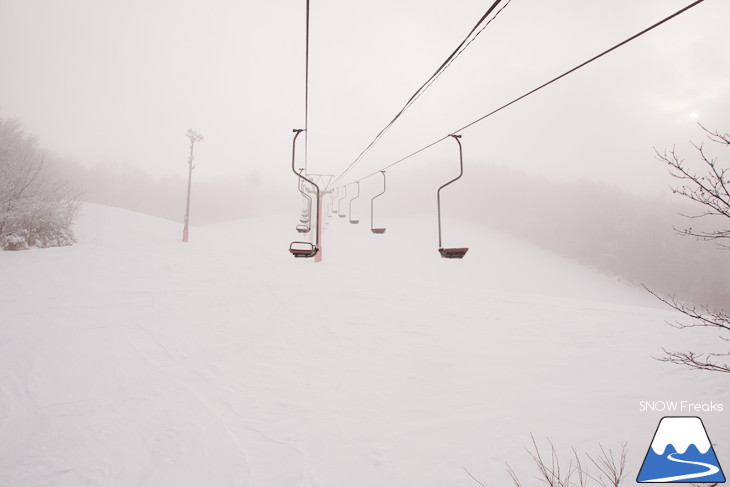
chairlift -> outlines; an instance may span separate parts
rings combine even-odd
[[[375,228],[373,225],[373,212],[374,214],[373,206],[374,200],[379,197],[386,193],[386,180],[385,171],[380,171],[383,177],[383,191],[375,196],[371,199],[371,229],[372,233],[377,234],[381,234],[385,233],[386,228],[380,227],[382,228]]]
[[[289,250],[295,258],[310,258],[315,256],[318,252],[318,248],[313,244],[309,242],[299,242],[295,241],[290,244]]]
[[[442,244],[441,217],[440,194],[442,189],[461,178],[463,174],[463,165],[462,146],[460,141],[461,135],[450,134],[450,138],[452,136],[459,146],[460,173],[457,177],[449,181],[438,188],[437,193],[438,222],[439,238],[439,248],[438,250],[442,258],[447,258],[452,259],[457,258],[461,260],[470,248],[444,248]]]
[[[303,191],[301,178],[299,181],[298,188],[300,192],[307,202],[306,208],[302,210],[302,216],[299,220],[300,224],[296,226],[297,232],[302,233],[308,233],[311,229],[310,224],[310,220],[309,216],[311,211],[311,197]],[[299,174],[301,175],[303,171],[303,168],[299,170]]]
[[[290,244],[289,251],[296,258],[309,258],[313,257],[318,253],[321,243],[318,225],[315,231],[315,243],[298,241],[295,241]],[[297,177],[300,178],[300,182],[305,181],[313,186],[316,190],[316,196],[317,200],[316,211],[319,218],[320,212],[320,192],[319,188],[316,184],[301,173],[296,171],[295,166],[295,157],[296,139],[304,129],[294,129],[294,136],[292,146],[292,170]],[[299,225],[297,229],[299,232]]]
[[[347,188],[346,184],[343,188],[344,192],[344,194],[342,198],[338,199],[338,205],[337,205],[339,217],[344,219],[347,215],[342,212],[340,208],[340,203],[341,205],[342,200],[346,199],[347,193]]]
[[[352,202],[360,196],[359,184],[359,180],[357,183],[356,181],[357,189],[357,195],[349,201],[349,222],[352,224],[358,224],[360,220],[353,220],[352,217]]]

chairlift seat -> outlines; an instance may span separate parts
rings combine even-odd
[[[317,253],[319,249],[313,244],[309,242],[292,242],[289,249],[290,253],[296,258],[307,258],[314,257]],[[300,247],[296,247],[297,244]]]
[[[310,258],[315,256],[317,252],[317,250],[312,251],[300,249],[290,249],[290,251],[295,258]]]
[[[462,259],[469,249],[470,248],[439,248],[439,252],[443,258],[455,258]]]
[[[371,228],[371,231],[376,234],[384,234],[386,229],[384,228]]]

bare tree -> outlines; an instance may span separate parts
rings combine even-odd
[[[610,449],[605,449],[603,445],[599,445],[601,453],[595,458],[586,455],[590,462],[598,472],[591,472],[582,461],[579,453],[575,448],[571,448],[572,456],[567,462],[567,467],[565,467],[565,461],[561,461],[553,443],[548,438],[549,452],[546,454],[541,451],[533,435],[531,435],[533,450],[528,450],[538,474],[537,479],[549,487],[587,487],[592,480],[602,487],[619,487],[626,476],[625,467],[627,444],[622,445],[620,451],[616,454]],[[522,481],[511,467],[507,464],[507,471],[512,480],[515,487],[522,487]],[[478,481],[467,471],[472,478],[484,487],[486,487],[486,483]]]
[[[695,215],[682,215],[692,219],[708,217],[721,217],[730,219],[730,175],[728,175],[728,169],[717,164],[717,157],[709,157],[705,150],[704,142],[692,143],[705,167],[705,173],[697,173],[688,169],[683,159],[678,156],[674,147],[669,151],[660,152],[654,149],[658,159],[668,165],[670,174],[682,183],[678,186],[671,188],[672,192],[699,204],[702,208],[702,212]],[[730,229],[697,230],[691,227],[677,231],[682,235],[695,237],[704,240],[716,240],[730,238]],[[730,134],[721,134],[717,131],[711,131],[700,125],[708,140],[715,143],[726,147],[730,146]]]
[[[64,182],[47,171],[44,164],[46,156],[39,146],[35,138],[25,133],[19,121],[0,119],[0,249],[15,250],[25,249],[31,246],[45,247],[69,245],[75,241],[71,228],[71,224],[80,204],[79,196]]]
[[[627,443],[623,443],[620,450],[616,455],[611,449],[606,450],[603,446],[599,444],[601,454],[596,458],[588,457],[592,463],[598,470],[597,476],[590,476],[595,480],[603,487],[618,487],[621,483],[626,475],[625,470],[625,466],[627,447]]]
[[[701,207],[701,213],[693,215],[683,215],[691,219],[730,219],[730,169],[719,164],[716,157],[709,157],[703,143],[691,143],[697,151],[704,170],[700,173],[690,170],[674,149],[661,153],[655,149],[658,160],[668,165],[670,174],[681,182],[679,186],[671,188],[672,192],[688,199]],[[690,323],[670,322],[670,325],[680,329],[701,327],[718,331],[720,340],[729,341],[723,334],[730,331],[730,317],[725,311],[707,306],[696,306],[680,302],[674,297],[663,297],[644,286],[651,293],[669,306],[691,319]],[[658,360],[679,365],[687,366],[691,369],[730,373],[730,352],[715,353],[688,351],[669,351],[663,348],[665,355]],[[725,248],[730,248],[719,242],[730,237],[730,228],[698,229],[690,227],[685,229],[675,229],[680,235],[693,237],[707,241],[716,241]],[[726,147],[730,147],[730,134],[710,130],[700,125],[706,137],[710,142]]]

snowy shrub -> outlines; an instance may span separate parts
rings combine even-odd
[[[71,227],[80,203],[77,195],[72,192],[66,183],[48,172],[44,167],[45,155],[34,138],[26,134],[17,120],[4,120],[0,118],[0,248],[7,250],[23,250],[33,246],[38,247],[50,247],[70,245],[76,242]]]
[[[19,232],[3,236],[0,240],[0,246],[5,250],[25,250],[29,248],[28,244],[27,231],[22,230]]]

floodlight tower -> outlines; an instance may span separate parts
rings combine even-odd
[[[189,128],[186,134],[190,141],[189,170],[189,174],[187,190],[187,194],[186,211],[184,221],[183,238],[182,242],[188,242],[189,232],[189,214],[190,206],[191,184],[192,170],[194,169],[193,160],[193,151],[195,142],[199,142],[203,140],[203,136]]]

